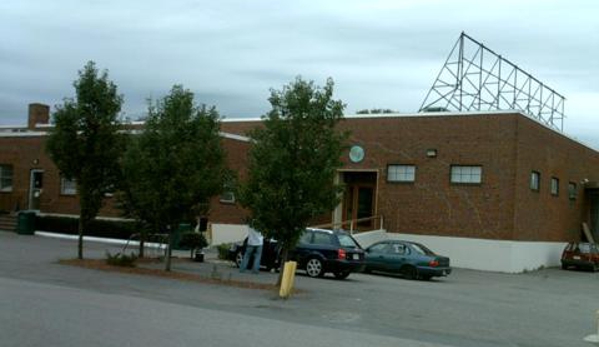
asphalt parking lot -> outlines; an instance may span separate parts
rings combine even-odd
[[[296,287],[302,290],[288,301],[278,299],[274,291],[253,290],[217,285],[183,282],[167,279],[90,270],[56,264],[58,259],[72,258],[76,256],[76,242],[0,232],[0,277],[83,289],[97,292],[129,296],[241,314],[260,318],[413,340],[442,345],[457,346],[589,346],[582,337],[596,332],[595,311],[599,309],[599,273],[550,269],[521,274],[506,274],[457,269],[448,277],[429,281],[409,281],[397,276],[353,274],[346,280],[339,281],[329,277],[322,279],[309,278],[298,271],[296,278]],[[208,254],[206,263],[179,261],[172,263],[175,271],[246,281],[275,283],[277,273],[262,272],[258,275],[241,274],[229,263],[216,260],[213,252]],[[114,252],[120,247],[97,243],[85,243],[85,257],[102,258],[107,250]]]

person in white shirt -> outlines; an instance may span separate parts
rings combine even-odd
[[[247,243],[243,259],[240,268],[240,272],[245,272],[247,268],[249,260],[253,256],[252,273],[257,274],[259,273],[261,257],[262,253],[263,245],[263,237],[261,233],[250,226],[248,226],[248,232]]]

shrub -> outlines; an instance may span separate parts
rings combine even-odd
[[[135,267],[136,265],[136,260],[139,258],[132,252],[130,256],[129,256],[119,253],[112,255],[108,252],[106,252],[106,262],[108,265],[126,267]]]
[[[193,258],[193,253],[195,249],[200,249],[205,248],[208,244],[203,234],[194,232],[186,232],[181,235],[178,245],[179,249],[189,249],[191,253],[191,257]]]
[[[219,244],[217,247],[218,255],[218,259],[223,260],[228,260],[229,252],[230,246],[231,248],[232,243],[222,243],[224,244]]]

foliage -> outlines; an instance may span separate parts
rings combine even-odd
[[[193,257],[194,250],[198,249],[202,249],[206,247],[208,243],[206,239],[202,233],[192,232],[187,232],[182,234],[179,241],[179,245],[178,245],[180,249],[186,249],[190,250],[190,257],[194,258]]]
[[[87,227],[83,234],[86,236],[91,236],[109,238],[121,239],[128,240],[132,234],[137,233],[136,223],[131,221],[118,221],[112,220],[94,219],[88,223]],[[78,228],[79,220],[78,218],[55,216],[40,216],[36,216],[35,226],[36,230],[61,233],[74,235],[78,234]]]
[[[263,119],[264,127],[254,130],[250,135],[255,143],[251,149],[249,157],[248,180],[241,188],[241,203],[252,211],[252,226],[266,234],[267,237],[274,237],[282,244],[284,262],[289,249],[295,246],[302,232],[313,218],[329,212],[338,204],[341,187],[334,183],[335,172],[342,164],[340,159],[347,135],[337,130],[336,126],[343,117],[344,103],[333,99],[333,82],[330,78],[324,87],[316,87],[312,81],[307,82],[299,78],[279,91],[271,90],[270,102],[273,108]]]
[[[223,260],[229,260],[229,251],[232,245],[232,243],[225,243],[217,245],[218,259]]]
[[[119,134],[120,126],[119,115],[124,98],[117,93],[117,86],[108,79],[107,70],[99,75],[94,62],[89,61],[79,73],[79,79],[73,83],[77,97],[65,99],[63,104],[57,106],[53,117],[54,127],[51,131],[46,146],[48,153],[64,177],[70,179],[75,179],[80,200],[79,250],[78,257],[83,259],[82,244],[82,236],[89,223],[97,214],[102,205],[105,194],[110,192],[118,181],[119,167],[119,159],[122,153],[124,143],[123,136]]]
[[[130,267],[134,267],[136,266],[136,262],[138,258],[134,253],[132,253],[128,256],[124,254],[118,253],[114,255],[111,255],[111,253],[107,251],[106,254],[106,263],[109,265],[113,266]]]
[[[196,106],[192,92],[176,84],[167,96],[155,103],[151,102],[144,130],[140,135],[131,138],[123,160],[123,192],[120,196],[122,207],[128,215],[146,223],[153,231],[162,231],[175,230],[182,221],[193,220],[192,211],[215,195],[221,192],[226,171],[224,160],[224,151],[221,146],[219,114],[214,107]],[[170,269],[170,258],[167,256],[166,269]]]

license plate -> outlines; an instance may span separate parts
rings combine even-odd
[[[359,254],[353,254],[353,260],[359,260],[360,259]]]
[[[582,259],[581,258],[580,256],[573,256],[573,259],[578,260]]]

